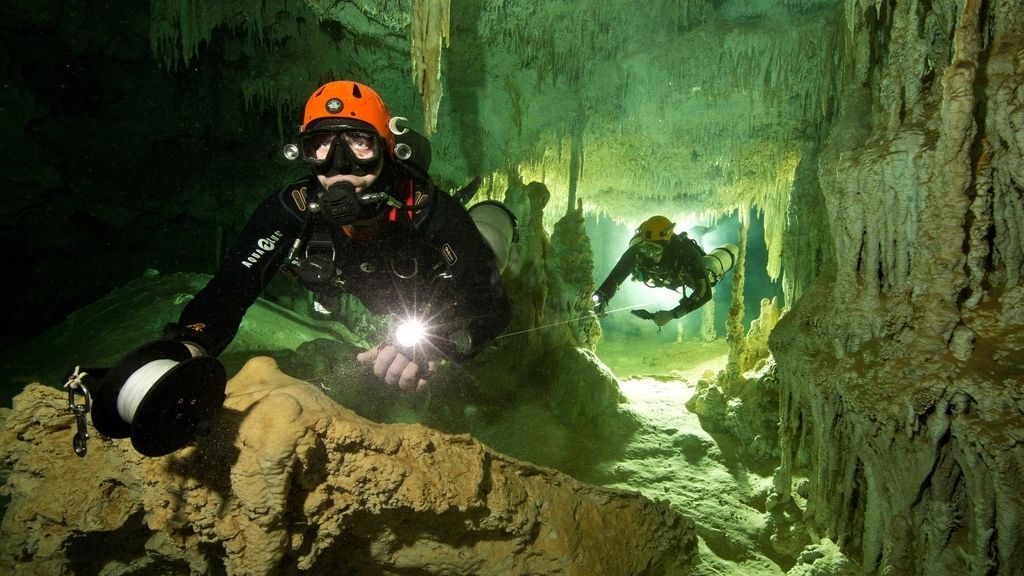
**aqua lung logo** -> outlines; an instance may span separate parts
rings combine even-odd
[[[341,112],[344,106],[342,101],[337,98],[332,98],[326,102],[326,109],[328,113],[335,114]]]
[[[257,247],[246,259],[242,261],[242,265],[249,268],[258,263],[264,255],[274,251],[278,242],[282,239],[283,235],[280,231],[276,231],[268,237],[260,238],[256,243]]]
[[[451,266],[455,264],[457,260],[457,256],[455,252],[449,244],[445,243],[441,249],[442,254],[448,266]]]

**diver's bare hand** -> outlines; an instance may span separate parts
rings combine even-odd
[[[427,362],[426,370],[422,370],[420,365],[412,361],[393,346],[389,345],[383,345],[372,348],[357,355],[357,361],[364,364],[373,364],[374,374],[392,386],[397,386],[402,389],[420,391],[427,386],[429,378],[436,368],[436,362],[431,361]]]

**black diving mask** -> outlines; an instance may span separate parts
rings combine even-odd
[[[658,242],[650,241],[645,241],[640,245],[639,250],[640,254],[649,259],[655,262],[659,261],[664,251],[664,246]]]
[[[383,145],[379,136],[373,131],[347,126],[328,126],[320,129],[315,128],[306,132],[301,135],[299,148],[302,159],[311,166],[316,174],[325,176],[344,175],[366,176],[375,172],[382,159]]]

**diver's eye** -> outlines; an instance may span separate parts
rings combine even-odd
[[[329,153],[333,141],[336,135],[329,133],[315,136],[313,140],[313,151],[317,159],[321,160],[325,160]]]
[[[362,132],[348,132],[344,136],[353,154],[357,159],[362,160],[372,159],[377,154],[376,145],[376,139],[370,134]]]

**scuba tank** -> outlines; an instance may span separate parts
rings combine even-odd
[[[518,235],[517,220],[514,214],[505,206],[501,203],[493,200],[485,200],[470,207],[467,212],[480,232],[484,240],[494,253],[497,268],[499,273],[503,272],[507,263],[514,244],[518,243]]]
[[[713,286],[717,284],[727,272],[731,270],[735,264],[739,253],[739,248],[734,244],[728,243],[714,249],[710,252],[703,256],[703,262],[705,267],[708,271],[709,277]]]

